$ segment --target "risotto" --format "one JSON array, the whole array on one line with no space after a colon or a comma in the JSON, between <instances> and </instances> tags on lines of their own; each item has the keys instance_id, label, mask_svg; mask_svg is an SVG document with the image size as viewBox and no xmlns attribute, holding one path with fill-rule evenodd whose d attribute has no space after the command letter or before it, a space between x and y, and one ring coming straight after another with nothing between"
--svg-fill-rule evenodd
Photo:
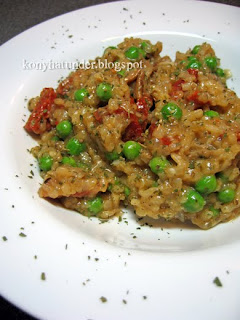
<instances>
[{"instance_id":1,"label":"risotto","mask_svg":"<svg viewBox=\"0 0 240 320\"><path fill-rule=\"evenodd\" d=\"M153 44L149 41L137 38L127 38L115 47L108 47L101 56L92 61L94 68L79 68L58 84L57 89L44 88L39 96L29 101L30 116L25 126L26 131L37 136L38 145L31 150L33 156L37 158L43 182L39 190L39 197L57 199L67 208L75 210L87 216L95 216L104 220L120 214L122 206L130 205L137 216L185 222L189 221L203 229L208 229L221 222L229 221L239 215L240 208L240 100L235 93L225 85L230 72L220 67L220 62L211 46L206 43L191 48L185 53L177 52L175 62L168 56L161 56L162 42Z\"/></svg>"}]
</instances>

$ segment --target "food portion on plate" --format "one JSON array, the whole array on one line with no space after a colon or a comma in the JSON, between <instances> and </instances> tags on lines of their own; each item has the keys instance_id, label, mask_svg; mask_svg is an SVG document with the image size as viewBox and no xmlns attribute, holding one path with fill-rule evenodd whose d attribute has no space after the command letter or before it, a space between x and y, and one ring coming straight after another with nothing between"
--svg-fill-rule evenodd
<instances>
[{"instance_id":1,"label":"food portion on plate","mask_svg":"<svg viewBox=\"0 0 240 320\"><path fill-rule=\"evenodd\" d=\"M104 53L86 66L81 66L58 85L57 89L44 88L39 96L29 101L30 116L24 128L31 134L37 135L39 145L30 150L38 160L41 175L44 181L39 190L39 197L57 199L67 208L75 210L87 216L94 216L104 219L120 214L122 205L130 205L138 217L164 218L168 220L185 222L189 221L203 229L208 229L221 222L225 222L239 215L240 207L240 100L235 93L226 87L226 80L230 71L220 68L220 62L210 44L204 43L191 48L185 53L177 52L175 62L167 56L161 56L162 42L153 43L137 38L126 38L123 43L105 49Z\"/></svg>"}]
</instances>

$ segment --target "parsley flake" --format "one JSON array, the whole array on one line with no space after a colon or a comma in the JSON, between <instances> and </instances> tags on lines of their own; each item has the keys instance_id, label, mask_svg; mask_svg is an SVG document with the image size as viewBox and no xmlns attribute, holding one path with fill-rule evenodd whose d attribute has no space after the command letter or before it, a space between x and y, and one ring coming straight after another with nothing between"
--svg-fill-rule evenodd
<instances>
[{"instance_id":1,"label":"parsley flake","mask_svg":"<svg viewBox=\"0 0 240 320\"><path fill-rule=\"evenodd\" d=\"M107 302L107 298L103 296L101 296L100 299L102 303L106 303Z\"/></svg>"},{"instance_id":2,"label":"parsley flake","mask_svg":"<svg viewBox=\"0 0 240 320\"><path fill-rule=\"evenodd\" d=\"M42 272L41 275L41 280L45 281L46 279L46 277L45 272Z\"/></svg>"},{"instance_id":3,"label":"parsley flake","mask_svg":"<svg viewBox=\"0 0 240 320\"><path fill-rule=\"evenodd\" d=\"M223 286L221 281L220 281L219 277L215 277L215 280L214 278L213 282L216 286L221 287Z\"/></svg>"},{"instance_id":4,"label":"parsley flake","mask_svg":"<svg viewBox=\"0 0 240 320\"><path fill-rule=\"evenodd\" d=\"M21 232L19 235L21 237L27 237L27 235Z\"/></svg>"}]
</instances>

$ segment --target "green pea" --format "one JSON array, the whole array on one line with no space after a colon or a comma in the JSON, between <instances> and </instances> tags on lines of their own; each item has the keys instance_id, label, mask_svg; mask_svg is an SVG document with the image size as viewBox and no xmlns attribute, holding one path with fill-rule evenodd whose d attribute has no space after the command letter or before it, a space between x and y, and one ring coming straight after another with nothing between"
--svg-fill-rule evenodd
<instances>
[{"instance_id":1,"label":"green pea","mask_svg":"<svg viewBox=\"0 0 240 320\"><path fill-rule=\"evenodd\" d=\"M56 142L60 140L61 139L57 136L54 136L50 139L55 142Z\"/></svg>"},{"instance_id":2,"label":"green pea","mask_svg":"<svg viewBox=\"0 0 240 320\"><path fill-rule=\"evenodd\" d=\"M190 57L188 58L189 62L186 67L186 69L200 69L202 66L201 62L199 61L194 57Z\"/></svg>"},{"instance_id":3,"label":"green pea","mask_svg":"<svg viewBox=\"0 0 240 320\"><path fill-rule=\"evenodd\" d=\"M69 157L65 157L67 156L63 157L61 162L63 163L61 164L66 164L72 166L72 167L76 167L77 165L75 160L73 159L75 158Z\"/></svg>"},{"instance_id":4,"label":"green pea","mask_svg":"<svg viewBox=\"0 0 240 320\"><path fill-rule=\"evenodd\" d=\"M74 96L76 101L83 101L85 97L88 97L89 95L89 93L86 88L82 88L78 90L76 92L75 90Z\"/></svg>"},{"instance_id":5,"label":"green pea","mask_svg":"<svg viewBox=\"0 0 240 320\"><path fill-rule=\"evenodd\" d=\"M125 186L124 189L124 193L127 198L130 194L131 192L131 191L129 187Z\"/></svg>"},{"instance_id":6,"label":"green pea","mask_svg":"<svg viewBox=\"0 0 240 320\"><path fill-rule=\"evenodd\" d=\"M215 191L217 186L217 181L215 176L213 175L209 176L206 176L201 178L195 185L196 190L200 193L203 194L207 194L211 193Z\"/></svg>"},{"instance_id":7,"label":"green pea","mask_svg":"<svg viewBox=\"0 0 240 320\"><path fill-rule=\"evenodd\" d=\"M208 57L204 59L205 62L208 67L213 71L216 69L217 65L217 61L216 57Z\"/></svg>"},{"instance_id":8,"label":"green pea","mask_svg":"<svg viewBox=\"0 0 240 320\"><path fill-rule=\"evenodd\" d=\"M141 50L142 49L147 53L151 53L152 52L152 48L151 44L148 43L144 41L145 42L142 42L140 46L141 46Z\"/></svg>"},{"instance_id":9,"label":"green pea","mask_svg":"<svg viewBox=\"0 0 240 320\"><path fill-rule=\"evenodd\" d=\"M126 73L126 70L121 70L118 72L116 73L122 77L124 77Z\"/></svg>"},{"instance_id":10,"label":"green pea","mask_svg":"<svg viewBox=\"0 0 240 320\"><path fill-rule=\"evenodd\" d=\"M147 54L146 53L143 49L139 48L139 53L145 58Z\"/></svg>"},{"instance_id":11,"label":"green pea","mask_svg":"<svg viewBox=\"0 0 240 320\"><path fill-rule=\"evenodd\" d=\"M225 75L224 70L220 68L217 68L215 74L216 72L216 75L220 77L224 77Z\"/></svg>"},{"instance_id":12,"label":"green pea","mask_svg":"<svg viewBox=\"0 0 240 320\"><path fill-rule=\"evenodd\" d=\"M104 54L108 51L113 49L117 49L118 48L114 46L110 46L108 47L104 50Z\"/></svg>"},{"instance_id":13,"label":"green pea","mask_svg":"<svg viewBox=\"0 0 240 320\"><path fill-rule=\"evenodd\" d=\"M220 210L215 208L212 206L208 209L211 211L211 215L214 217L218 216L220 214Z\"/></svg>"},{"instance_id":14,"label":"green pea","mask_svg":"<svg viewBox=\"0 0 240 320\"><path fill-rule=\"evenodd\" d=\"M77 139L73 137L73 138L70 139L67 143L66 147L68 151L71 155L76 155L76 156L80 154L81 153L86 150L86 144L84 142L82 143Z\"/></svg>"},{"instance_id":15,"label":"green pea","mask_svg":"<svg viewBox=\"0 0 240 320\"><path fill-rule=\"evenodd\" d=\"M161 110L161 114L162 112L163 119L168 120L170 116L171 117L175 118L176 120L180 120L182 116L182 110L174 103L169 103L165 105L164 105L162 109Z\"/></svg>"},{"instance_id":16,"label":"green pea","mask_svg":"<svg viewBox=\"0 0 240 320\"><path fill-rule=\"evenodd\" d=\"M108 160L112 162L115 160L119 159L119 154L115 151L111 151L113 152L109 152L105 154L105 155L107 159Z\"/></svg>"},{"instance_id":17,"label":"green pea","mask_svg":"<svg viewBox=\"0 0 240 320\"><path fill-rule=\"evenodd\" d=\"M149 163L149 167L150 167L152 172L156 174L163 173L166 167L170 164L168 160L164 157L153 157Z\"/></svg>"},{"instance_id":18,"label":"green pea","mask_svg":"<svg viewBox=\"0 0 240 320\"><path fill-rule=\"evenodd\" d=\"M133 46L131 47L125 51L125 55L128 59L133 60L135 60L139 58L139 56L140 52L138 47Z\"/></svg>"},{"instance_id":19,"label":"green pea","mask_svg":"<svg viewBox=\"0 0 240 320\"><path fill-rule=\"evenodd\" d=\"M60 138L65 139L72 131L72 125L70 121L66 120L65 120L61 122L56 126L56 129L57 133Z\"/></svg>"},{"instance_id":20,"label":"green pea","mask_svg":"<svg viewBox=\"0 0 240 320\"><path fill-rule=\"evenodd\" d=\"M211 110L206 111L204 112L204 116L211 118L218 117L219 117L219 113L215 111Z\"/></svg>"},{"instance_id":21,"label":"green pea","mask_svg":"<svg viewBox=\"0 0 240 320\"><path fill-rule=\"evenodd\" d=\"M41 170L46 172L47 171L51 170L53 163L53 158L51 156L47 155L48 156L42 156L39 160L39 166Z\"/></svg>"},{"instance_id":22,"label":"green pea","mask_svg":"<svg viewBox=\"0 0 240 320\"><path fill-rule=\"evenodd\" d=\"M195 55L196 54L199 52L201 46L199 45L198 45L194 46L194 47L191 52L191 53Z\"/></svg>"},{"instance_id":23,"label":"green pea","mask_svg":"<svg viewBox=\"0 0 240 320\"><path fill-rule=\"evenodd\" d=\"M108 101L112 96L112 86L110 84L103 82L101 83L97 86L97 88L96 93L98 97L99 97L101 101Z\"/></svg>"},{"instance_id":24,"label":"green pea","mask_svg":"<svg viewBox=\"0 0 240 320\"><path fill-rule=\"evenodd\" d=\"M103 201L101 197L97 197L88 201L88 210L92 213L96 215L98 213L103 210Z\"/></svg>"},{"instance_id":25,"label":"green pea","mask_svg":"<svg viewBox=\"0 0 240 320\"><path fill-rule=\"evenodd\" d=\"M183 204L184 209L188 212L191 213L193 213L198 212L202 210L205 204L205 200L204 199L198 192L194 190L189 190L187 194L187 199Z\"/></svg>"},{"instance_id":26,"label":"green pea","mask_svg":"<svg viewBox=\"0 0 240 320\"><path fill-rule=\"evenodd\" d=\"M124 144L123 149L123 153L128 160L133 160L139 156L141 149L141 145L138 143L134 141L128 141Z\"/></svg>"},{"instance_id":27,"label":"green pea","mask_svg":"<svg viewBox=\"0 0 240 320\"><path fill-rule=\"evenodd\" d=\"M190 56L187 58L189 60L187 61L194 62L199 60L194 56Z\"/></svg>"},{"instance_id":28,"label":"green pea","mask_svg":"<svg viewBox=\"0 0 240 320\"><path fill-rule=\"evenodd\" d=\"M223 203L228 203L234 200L235 196L235 191L233 189L229 188L226 188L224 189L218 193L218 200Z\"/></svg>"}]
</instances>

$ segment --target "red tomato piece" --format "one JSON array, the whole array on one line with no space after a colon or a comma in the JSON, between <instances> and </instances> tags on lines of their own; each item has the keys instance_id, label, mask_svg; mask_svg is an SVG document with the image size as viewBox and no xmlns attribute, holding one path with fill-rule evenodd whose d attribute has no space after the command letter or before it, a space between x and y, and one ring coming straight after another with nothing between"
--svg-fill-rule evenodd
<instances>
[{"instance_id":1,"label":"red tomato piece","mask_svg":"<svg viewBox=\"0 0 240 320\"><path fill-rule=\"evenodd\" d=\"M150 98L144 96L144 97L137 99L136 106L137 104L137 112L139 112L142 116L142 120L146 119L148 117L149 109L151 108L152 104L152 100L150 100Z\"/></svg>"},{"instance_id":2,"label":"red tomato piece","mask_svg":"<svg viewBox=\"0 0 240 320\"><path fill-rule=\"evenodd\" d=\"M95 118L98 122L102 123L102 119L103 121L102 116L98 111L97 109L93 114Z\"/></svg>"},{"instance_id":3,"label":"red tomato piece","mask_svg":"<svg viewBox=\"0 0 240 320\"><path fill-rule=\"evenodd\" d=\"M179 98L178 97L178 93L182 91L182 84L186 82L182 79L180 79L178 80L172 84L172 89L171 96L175 99Z\"/></svg>"},{"instance_id":4,"label":"red tomato piece","mask_svg":"<svg viewBox=\"0 0 240 320\"><path fill-rule=\"evenodd\" d=\"M135 102L133 97L131 95L130 100L130 104L134 104Z\"/></svg>"},{"instance_id":5,"label":"red tomato piece","mask_svg":"<svg viewBox=\"0 0 240 320\"><path fill-rule=\"evenodd\" d=\"M48 119L49 119L49 114L55 99L57 95L53 88L44 88L40 94L40 98L34 109L29 117L29 118L27 122L24 127L28 132L32 132L36 134L40 134L48 130L50 130L51 126L51 125Z\"/></svg>"},{"instance_id":6,"label":"red tomato piece","mask_svg":"<svg viewBox=\"0 0 240 320\"><path fill-rule=\"evenodd\" d=\"M186 70L188 71L188 73L195 76L197 80L198 78L198 69L190 68Z\"/></svg>"},{"instance_id":7,"label":"red tomato piece","mask_svg":"<svg viewBox=\"0 0 240 320\"><path fill-rule=\"evenodd\" d=\"M240 132L238 132L237 135L237 141L240 142Z\"/></svg>"},{"instance_id":8,"label":"red tomato piece","mask_svg":"<svg viewBox=\"0 0 240 320\"><path fill-rule=\"evenodd\" d=\"M197 90L193 92L193 94L187 97L187 100L193 102L197 105L204 105L204 103L200 101L199 102L198 95L199 97L199 93Z\"/></svg>"},{"instance_id":9,"label":"red tomato piece","mask_svg":"<svg viewBox=\"0 0 240 320\"><path fill-rule=\"evenodd\" d=\"M56 94L64 95L68 92L72 84L73 80L73 78L71 77L69 78L68 78L62 81L59 85L56 91L58 93Z\"/></svg>"},{"instance_id":10,"label":"red tomato piece","mask_svg":"<svg viewBox=\"0 0 240 320\"><path fill-rule=\"evenodd\" d=\"M143 131L142 127L138 121L132 121L128 126L125 131L125 132L122 138L124 142L125 141L134 140L134 141L138 140L141 136L143 132Z\"/></svg>"},{"instance_id":11,"label":"red tomato piece","mask_svg":"<svg viewBox=\"0 0 240 320\"><path fill-rule=\"evenodd\" d=\"M167 136L165 136L160 139L162 144L166 146L169 146L172 142L172 140Z\"/></svg>"},{"instance_id":12,"label":"red tomato piece","mask_svg":"<svg viewBox=\"0 0 240 320\"><path fill-rule=\"evenodd\" d=\"M180 79L178 80L172 84L172 90L175 91L182 91L182 84L186 82L182 79Z\"/></svg>"},{"instance_id":13,"label":"red tomato piece","mask_svg":"<svg viewBox=\"0 0 240 320\"><path fill-rule=\"evenodd\" d=\"M175 141L180 142L181 138L179 135L175 135L174 138Z\"/></svg>"}]
</instances>

